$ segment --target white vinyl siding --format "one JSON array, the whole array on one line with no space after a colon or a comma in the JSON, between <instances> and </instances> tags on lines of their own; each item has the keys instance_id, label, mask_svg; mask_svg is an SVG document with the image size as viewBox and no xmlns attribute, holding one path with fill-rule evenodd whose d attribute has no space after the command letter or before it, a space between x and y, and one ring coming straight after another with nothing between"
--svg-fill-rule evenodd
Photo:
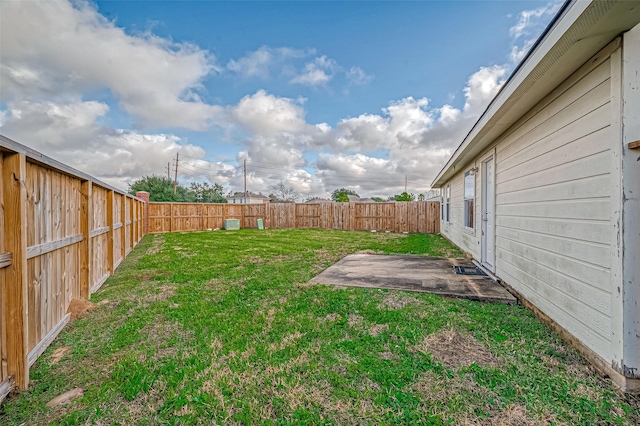
<instances>
[{"instance_id":1,"label":"white vinyl siding","mask_svg":"<svg viewBox=\"0 0 640 426\"><path fill-rule=\"evenodd\" d=\"M611 179L612 116L611 99L611 62L608 58L561 93L552 93L522 119L510 128L495 144L496 190L496 247L495 274L604 359L611 359ZM479 234L464 228L463 197L464 170L451 179L453 208L451 226L442 230L444 235L480 261ZM482 211L479 180L476 184L476 214Z\"/></svg>"}]
</instances>

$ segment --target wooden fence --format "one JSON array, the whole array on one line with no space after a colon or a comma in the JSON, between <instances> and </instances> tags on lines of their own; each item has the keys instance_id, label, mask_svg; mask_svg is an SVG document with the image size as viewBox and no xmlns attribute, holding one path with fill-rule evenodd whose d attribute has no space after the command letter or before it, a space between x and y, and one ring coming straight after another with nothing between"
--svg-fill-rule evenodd
<instances>
[{"instance_id":1,"label":"wooden fence","mask_svg":"<svg viewBox=\"0 0 640 426\"><path fill-rule=\"evenodd\" d=\"M225 219L239 219L242 228L257 228L257 218L262 218L266 228L317 228L347 230L368 230L402 232L439 233L439 218L440 210L438 201L420 201L414 202L382 203L332 203L304 204L282 203L258 204L214 204L192 203L149 203L149 233L205 230L223 227Z\"/></svg>"},{"instance_id":2,"label":"wooden fence","mask_svg":"<svg viewBox=\"0 0 640 426\"><path fill-rule=\"evenodd\" d=\"M88 299L104 282L143 236L143 202L138 199L0 135L0 201L2 205L0 215L0 402L14 385L25 390L29 381L29 368L53 340L69 320L67 310L72 299L79 298Z\"/></svg>"}]
</instances>

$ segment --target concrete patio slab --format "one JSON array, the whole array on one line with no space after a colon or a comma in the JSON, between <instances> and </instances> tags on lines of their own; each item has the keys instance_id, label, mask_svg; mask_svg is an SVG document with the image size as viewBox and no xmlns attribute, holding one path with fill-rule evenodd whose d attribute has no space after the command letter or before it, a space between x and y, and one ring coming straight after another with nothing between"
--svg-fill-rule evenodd
<instances>
[{"instance_id":1,"label":"concrete patio slab","mask_svg":"<svg viewBox=\"0 0 640 426\"><path fill-rule=\"evenodd\" d=\"M497 302L509 304L516 304L516 298L503 287L486 276L474 276L456 275L453 270L453 266L475 266L469 259L449 259L402 255L398 256L359 254L347 256L309 281L309 283L353 287L362 287L411 291L431 293L451 297L490 302Z\"/></svg>"}]
</instances>

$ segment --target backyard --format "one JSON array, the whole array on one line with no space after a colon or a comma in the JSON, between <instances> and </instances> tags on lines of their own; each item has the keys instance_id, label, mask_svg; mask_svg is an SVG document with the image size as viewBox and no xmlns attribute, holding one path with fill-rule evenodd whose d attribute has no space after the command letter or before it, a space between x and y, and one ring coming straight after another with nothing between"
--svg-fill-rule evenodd
<instances>
[{"instance_id":1,"label":"backyard","mask_svg":"<svg viewBox=\"0 0 640 426\"><path fill-rule=\"evenodd\" d=\"M306 284L311 278L347 254L362 251L381 253L409 253L440 257L456 257L462 254L438 235L404 234L295 229L200 232L147 235L98 293L92 295L92 308L68 325L32 368L29 390L9 397L0 408L0 424L443 424L636 424L640 423L638 396L618 394L609 381L598 376L580 355L521 306L448 299L428 294ZM49 409L44 405L51 399L78 386L85 394L68 404Z\"/></svg>"}]
</instances>

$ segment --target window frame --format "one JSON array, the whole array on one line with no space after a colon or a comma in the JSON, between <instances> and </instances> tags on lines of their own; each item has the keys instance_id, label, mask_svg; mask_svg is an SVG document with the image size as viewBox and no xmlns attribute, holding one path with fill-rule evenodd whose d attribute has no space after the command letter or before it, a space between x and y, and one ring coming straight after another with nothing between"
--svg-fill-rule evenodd
<instances>
[{"instance_id":1,"label":"window frame","mask_svg":"<svg viewBox=\"0 0 640 426\"><path fill-rule=\"evenodd\" d=\"M475 207L476 177L475 168L471 168L464 173L463 180L463 224L465 229L471 231L475 231ZM473 181L473 187L470 199L467 197L467 177L470 177Z\"/></svg>"},{"instance_id":2,"label":"window frame","mask_svg":"<svg viewBox=\"0 0 640 426\"><path fill-rule=\"evenodd\" d=\"M451 219L450 215L451 193L451 187L450 183L448 184L447 184L445 188L444 203L444 220L446 223L450 223L450 219Z\"/></svg>"}]
</instances>

